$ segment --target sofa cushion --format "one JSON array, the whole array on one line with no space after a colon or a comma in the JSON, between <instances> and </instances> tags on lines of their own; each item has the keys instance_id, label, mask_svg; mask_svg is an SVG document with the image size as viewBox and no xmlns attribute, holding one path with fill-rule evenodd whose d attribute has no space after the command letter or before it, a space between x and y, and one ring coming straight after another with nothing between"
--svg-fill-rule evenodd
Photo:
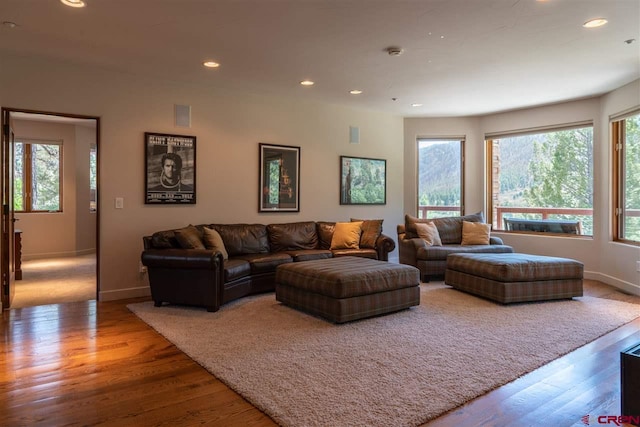
<instances>
[{"instance_id":1,"label":"sofa cushion","mask_svg":"<svg viewBox=\"0 0 640 427\"><path fill-rule=\"evenodd\" d=\"M362 222L337 222L335 228L331 242L330 250L337 249L359 249L359 244L362 231Z\"/></svg>"},{"instance_id":2,"label":"sofa cushion","mask_svg":"<svg viewBox=\"0 0 640 427\"><path fill-rule=\"evenodd\" d=\"M272 224L266 225L271 251L274 252L279 252L291 250L310 249L316 249L318 246L318 237L315 222L298 222L294 223Z\"/></svg>"},{"instance_id":3,"label":"sofa cushion","mask_svg":"<svg viewBox=\"0 0 640 427\"><path fill-rule=\"evenodd\" d=\"M437 228L443 245L450 244L460 244L462 240L462 221L477 222L484 222L484 217L482 211L474 214L462 216L450 217L445 217L430 219L422 219L414 217L410 215L405 215L405 225L407 236L407 238L418 238L417 231L415 227L415 223L420 223L433 222Z\"/></svg>"},{"instance_id":4,"label":"sofa cushion","mask_svg":"<svg viewBox=\"0 0 640 427\"><path fill-rule=\"evenodd\" d=\"M216 230L206 227L203 230L203 241L205 248L220 252L225 260L228 259L228 254L224 245L222 238Z\"/></svg>"},{"instance_id":5,"label":"sofa cushion","mask_svg":"<svg viewBox=\"0 0 640 427\"><path fill-rule=\"evenodd\" d=\"M232 258L224 261L224 278L225 282L229 282L240 278L249 276L251 273L250 263L246 260Z\"/></svg>"},{"instance_id":6,"label":"sofa cushion","mask_svg":"<svg viewBox=\"0 0 640 427\"><path fill-rule=\"evenodd\" d=\"M368 248L375 249L377 239L382 233L382 227L383 219L364 220L351 218L351 222L362 222L362 232L359 244L359 248Z\"/></svg>"},{"instance_id":7,"label":"sofa cushion","mask_svg":"<svg viewBox=\"0 0 640 427\"><path fill-rule=\"evenodd\" d=\"M366 249L340 249L332 250L333 257L336 258L346 256L356 256L356 257L373 259L377 260L378 256L376 250L372 249L364 248Z\"/></svg>"},{"instance_id":8,"label":"sofa cushion","mask_svg":"<svg viewBox=\"0 0 640 427\"><path fill-rule=\"evenodd\" d=\"M419 238L425 241L427 245L432 246L442 246L442 244L437 227L432 221L427 223L416 223L415 225Z\"/></svg>"},{"instance_id":9,"label":"sofa cushion","mask_svg":"<svg viewBox=\"0 0 640 427\"><path fill-rule=\"evenodd\" d=\"M268 237L265 225L259 224L210 224L209 228L215 229L221 236L229 256L231 257L244 254L265 253L270 252Z\"/></svg>"},{"instance_id":10,"label":"sofa cushion","mask_svg":"<svg viewBox=\"0 0 640 427\"><path fill-rule=\"evenodd\" d=\"M320 221L316 223L317 234L319 239L319 249L330 249L332 237L335 229L335 222L328 222Z\"/></svg>"},{"instance_id":11,"label":"sofa cushion","mask_svg":"<svg viewBox=\"0 0 640 427\"><path fill-rule=\"evenodd\" d=\"M237 259L241 259L249 262L251 274L268 273L275 272L277 265L293 262L293 259L287 253L267 253L265 254L251 254L241 255L235 258Z\"/></svg>"},{"instance_id":12,"label":"sofa cushion","mask_svg":"<svg viewBox=\"0 0 640 427\"><path fill-rule=\"evenodd\" d=\"M461 245L490 245L490 235L491 225L486 223L476 222L463 221L462 238Z\"/></svg>"},{"instance_id":13,"label":"sofa cushion","mask_svg":"<svg viewBox=\"0 0 640 427\"><path fill-rule=\"evenodd\" d=\"M193 225L188 226L181 229L175 230L175 236L181 248L186 249L206 249L202 241L202 235L200 231Z\"/></svg>"},{"instance_id":14,"label":"sofa cushion","mask_svg":"<svg viewBox=\"0 0 640 427\"><path fill-rule=\"evenodd\" d=\"M294 262L308 261L322 259L332 258L334 256L330 250L322 249L313 249L311 250L304 250L286 251L287 254L293 258Z\"/></svg>"},{"instance_id":15,"label":"sofa cushion","mask_svg":"<svg viewBox=\"0 0 640 427\"><path fill-rule=\"evenodd\" d=\"M445 260L449 254L460 253L513 253L513 247L505 245L469 245L465 246L459 245L445 245L441 246L428 246L423 248L419 248L416 252L416 256L417 260L425 260L429 261L440 260Z\"/></svg>"}]
</instances>

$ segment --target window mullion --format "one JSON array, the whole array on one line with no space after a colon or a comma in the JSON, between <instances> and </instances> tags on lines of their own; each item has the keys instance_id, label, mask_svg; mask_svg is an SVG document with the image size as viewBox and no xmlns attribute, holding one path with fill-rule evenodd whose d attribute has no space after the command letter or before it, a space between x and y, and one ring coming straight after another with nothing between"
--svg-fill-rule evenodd
<instances>
[{"instance_id":1,"label":"window mullion","mask_svg":"<svg viewBox=\"0 0 640 427\"><path fill-rule=\"evenodd\" d=\"M32 150L32 145L27 142L24 146L24 154L25 158L24 165L24 174L23 178L24 184L24 208L25 212L32 212Z\"/></svg>"}]
</instances>

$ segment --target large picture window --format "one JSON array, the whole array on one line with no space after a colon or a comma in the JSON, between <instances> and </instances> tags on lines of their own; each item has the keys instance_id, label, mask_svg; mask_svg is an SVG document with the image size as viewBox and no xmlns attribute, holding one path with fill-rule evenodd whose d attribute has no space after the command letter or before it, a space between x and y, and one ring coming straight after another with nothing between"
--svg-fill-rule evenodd
<instances>
[{"instance_id":1,"label":"large picture window","mask_svg":"<svg viewBox=\"0 0 640 427\"><path fill-rule=\"evenodd\" d=\"M563 127L509 134L493 135L487 139L488 201L488 221L492 222L493 230L593 235L593 127L590 122Z\"/></svg>"},{"instance_id":2,"label":"large picture window","mask_svg":"<svg viewBox=\"0 0 640 427\"><path fill-rule=\"evenodd\" d=\"M614 166L614 205L615 209L614 216L614 239L634 244L640 244L640 112L636 110L634 114L612 122L612 134Z\"/></svg>"},{"instance_id":3,"label":"large picture window","mask_svg":"<svg viewBox=\"0 0 640 427\"><path fill-rule=\"evenodd\" d=\"M442 139L418 138L417 143L418 180L417 184L418 192L418 208L417 217L422 218L430 218L462 215L464 211L463 197L464 143L464 138Z\"/></svg>"},{"instance_id":4,"label":"large picture window","mask_svg":"<svg viewBox=\"0 0 640 427\"><path fill-rule=\"evenodd\" d=\"M14 210L18 212L62 212L62 188L61 184L62 162L62 145L60 141L36 141L16 139L14 153Z\"/></svg>"}]
</instances>

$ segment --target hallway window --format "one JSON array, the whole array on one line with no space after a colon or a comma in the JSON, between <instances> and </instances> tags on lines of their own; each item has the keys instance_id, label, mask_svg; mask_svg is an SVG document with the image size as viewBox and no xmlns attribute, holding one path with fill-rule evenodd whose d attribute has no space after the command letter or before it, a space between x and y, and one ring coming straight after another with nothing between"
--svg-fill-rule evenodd
<instances>
[{"instance_id":1,"label":"hallway window","mask_svg":"<svg viewBox=\"0 0 640 427\"><path fill-rule=\"evenodd\" d=\"M21 139L16 139L14 155L14 210L18 212L60 212L62 196L61 176L62 170L62 141L40 141Z\"/></svg>"},{"instance_id":2,"label":"hallway window","mask_svg":"<svg viewBox=\"0 0 640 427\"><path fill-rule=\"evenodd\" d=\"M418 192L418 210L417 214L419 218L430 218L462 215L464 210L463 201L464 137L449 139L433 139L419 138L417 142L418 180L417 184Z\"/></svg>"},{"instance_id":3,"label":"hallway window","mask_svg":"<svg viewBox=\"0 0 640 427\"><path fill-rule=\"evenodd\" d=\"M630 115L612 122L612 133L614 168L614 175L613 179L614 185L615 208L614 223L614 240L622 241L633 244L640 244L640 112L636 111Z\"/></svg>"},{"instance_id":4,"label":"hallway window","mask_svg":"<svg viewBox=\"0 0 640 427\"><path fill-rule=\"evenodd\" d=\"M97 150L96 146L91 146L89 154L89 176L90 180L89 184L90 190L90 212L97 212Z\"/></svg>"}]
</instances>

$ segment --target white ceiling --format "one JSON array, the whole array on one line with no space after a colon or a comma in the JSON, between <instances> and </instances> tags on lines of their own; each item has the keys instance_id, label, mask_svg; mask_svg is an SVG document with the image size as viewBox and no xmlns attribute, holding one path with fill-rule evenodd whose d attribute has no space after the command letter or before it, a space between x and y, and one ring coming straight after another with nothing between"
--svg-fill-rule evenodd
<instances>
[{"instance_id":1,"label":"white ceiling","mask_svg":"<svg viewBox=\"0 0 640 427\"><path fill-rule=\"evenodd\" d=\"M477 115L600 95L640 78L640 0L283 0L86 0L87 7L80 9L66 7L57 0L0 0L0 21L16 22L17 27L0 26L0 55L6 53L54 58L134 74L185 82L200 86L302 97L387 112L408 117ZM586 20L602 16L610 22L604 27L588 30L581 26ZM394 58L384 51L388 46L401 46L405 53ZM209 58L222 63L219 69L206 69L200 64ZM311 87L301 87L299 81L310 78L317 83ZM364 90L361 95L349 95L351 88ZM423 107L412 107L411 103L422 103Z\"/></svg>"}]
</instances>

